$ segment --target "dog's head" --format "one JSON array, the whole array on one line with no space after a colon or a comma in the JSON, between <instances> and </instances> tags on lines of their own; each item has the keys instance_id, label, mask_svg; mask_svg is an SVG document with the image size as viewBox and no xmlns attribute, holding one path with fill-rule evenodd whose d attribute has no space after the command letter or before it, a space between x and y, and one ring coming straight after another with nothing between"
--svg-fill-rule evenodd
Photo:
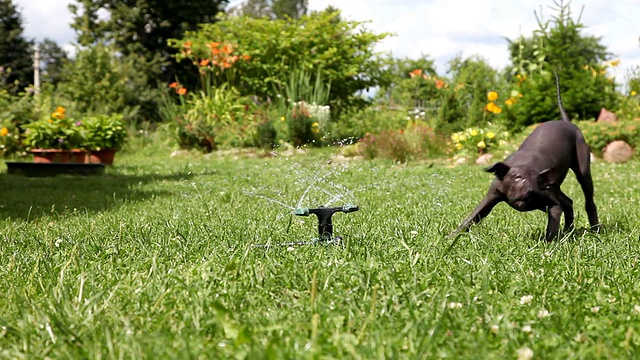
<instances>
[{"instance_id":1,"label":"dog's head","mask_svg":"<svg viewBox=\"0 0 640 360\"><path fill-rule=\"evenodd\" d=\"M507 198L507 202L513 207L522 211L530 210L535 204L539 200L544 197L543 192L548 191L556 182L556 172L552 169L546 169L540 172L523 167L510 166L502 162L497 162L485 170L495 174L497 178L501 183L501 190Z\"/></svg>"}]
</instances>

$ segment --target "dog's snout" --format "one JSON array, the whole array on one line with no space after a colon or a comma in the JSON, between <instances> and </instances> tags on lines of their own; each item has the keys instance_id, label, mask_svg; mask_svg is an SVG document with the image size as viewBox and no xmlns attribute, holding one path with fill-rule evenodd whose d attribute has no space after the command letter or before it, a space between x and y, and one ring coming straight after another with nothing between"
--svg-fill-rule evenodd
<instances>
[{"instance_id":1,"label":"dog's snout","mask_svg":"<svg viewBox=\"0 0 640 360\"><path fill-rule=\"evenodd\" d=\"M527 188L527 195L531 195L534 191L533 188L529 188L531 187Z\"/></svg>"}]
</instances>

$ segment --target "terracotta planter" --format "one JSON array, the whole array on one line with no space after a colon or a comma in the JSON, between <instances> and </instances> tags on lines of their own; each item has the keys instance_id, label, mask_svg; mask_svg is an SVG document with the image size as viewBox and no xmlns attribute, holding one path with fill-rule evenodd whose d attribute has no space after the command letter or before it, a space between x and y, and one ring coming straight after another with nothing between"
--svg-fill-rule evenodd
<instances>
[{"instance_id":1,"label":"terracotta planter","mask_svg":"<svg viewBox=\"0 0 640 360\"><path fill-rule=\"evenodd\" d=\"M117 150L113 149L105 149L101 150L92 150L87 154L86 161L88 163L99 163L107 165L112 165L114 161L115 154Z\"/></svg>"},{"instance_id":2,"label":"terracotta planter","mask_svg":"<svg viewBox=\"0 0 640 360\"><path fill-rule=\"evenodd\" d=\"M34 156L34 163L85 163L86 151L82 150L46 149L34 149L30 151Z\"/></svg>"}]
</instances>

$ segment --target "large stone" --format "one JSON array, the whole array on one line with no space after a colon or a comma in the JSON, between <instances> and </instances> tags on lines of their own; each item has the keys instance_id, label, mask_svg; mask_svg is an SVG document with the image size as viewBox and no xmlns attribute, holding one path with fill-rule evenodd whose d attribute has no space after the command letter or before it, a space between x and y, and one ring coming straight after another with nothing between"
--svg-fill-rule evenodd
<instances>
[{"instance_id":1,"label":"large stone","mask_svg":"<svg viewBox=\"0 0 640 360\"><path fill-rule=\"evenodd\" d=\"M633 154L633 150L631 146L625 142L621 140L617 140L608 144L605 148L603 153L603 157L605 161L615 163L622 163L627 161L631 158Z\"/></svg>"},{"instance_id":2,"label":"large stone","mask_svg":"<svg viewBox=\"0 0 640 360\"><path fill-rule=\"evenodd\" d=\"M618 119L616 114L610 111L609 111L603 107L601 110L599 115L597 119L598 122L610 122L612 123L617 122Z\"/></svg>"},{"instance_id":3,"label":"large stone","mask_svg":"<svg viewBox=\"0 0 640 360\"><path fill-rule=\"evenodd\" d=\"M475 163L479 165L487 165L491 164L493 158L493 154L488 153L480 155L476 160Z\"/></svg>"}]
</instances>

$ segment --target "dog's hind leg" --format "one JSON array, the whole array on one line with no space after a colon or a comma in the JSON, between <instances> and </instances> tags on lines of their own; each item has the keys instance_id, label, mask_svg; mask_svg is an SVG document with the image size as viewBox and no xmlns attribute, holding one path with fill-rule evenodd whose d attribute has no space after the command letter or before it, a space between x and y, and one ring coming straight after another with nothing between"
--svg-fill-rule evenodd
<instances>
[{"instance_id":1,"label":"dog's hind leg","mask_svg":"<svg viewBox=\"0 0 640 360\"><path fill-rule=\"evenodd\" d=\"M590 225L592 229L597 229L600 224L598 219L597 210L593 197L594 197L594 191L592 178L590 168L590 151L584 140L581 136L578 140L576 161L572 164L572 169L583 191L585 198L585 209L587 213Z\"/></svg>"}]
</instances>

